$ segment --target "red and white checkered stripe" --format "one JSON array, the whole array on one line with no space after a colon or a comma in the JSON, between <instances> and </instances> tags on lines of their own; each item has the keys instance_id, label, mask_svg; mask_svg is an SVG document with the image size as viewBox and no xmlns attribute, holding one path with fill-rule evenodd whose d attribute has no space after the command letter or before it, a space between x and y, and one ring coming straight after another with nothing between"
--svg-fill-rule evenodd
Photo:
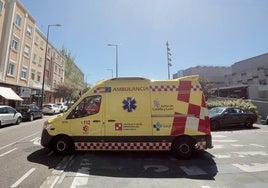
<instances>
[{"instance_id":1,"label":"red and white checkered stripe","mask_svg":"<svg viewBox=\"0 0 268 188\"><path fill-rule=\"evenodd\" d=\"M191 87L191 91L202 91L202 89L200 85L196 85Z\"/></svg>"},{"instance_id":2,"label":"red and white checkered stripe","mask_svg":"<svg viewBox=\"0 0 268 188\"><path fill-rule=\"evenodd\" d=\"M203 150L207 149L206 148L206 141L199 141L201 142L197 142L198 149Z\"/></svg>"},{"instance_id":3,"label":"red and white checkered stripe","mask_svg":"<svg viewBox=\"0 0 268 188\"><path fill-rule=\"evenodd\" d=\"M150 86L150 90L153 92L169 91L178 91L179 87L179 86L174 85L170 85L169 87L169 85L165 86L159 86L155 85L157 86Z\"/></svg>"},{"instance_id":4,"label":"red and white checkered stripe","mask_svg":"<svg viewBox=\"0 0 268 188\"><path fill-rule=\"evenodd\" d=\"M76 142L75 145L76 150L131 150L135 151L146 150L170 150L171 148L171 143L167 142L124 142L125 143L119 142Z\"/></svg>"}]
</instances>

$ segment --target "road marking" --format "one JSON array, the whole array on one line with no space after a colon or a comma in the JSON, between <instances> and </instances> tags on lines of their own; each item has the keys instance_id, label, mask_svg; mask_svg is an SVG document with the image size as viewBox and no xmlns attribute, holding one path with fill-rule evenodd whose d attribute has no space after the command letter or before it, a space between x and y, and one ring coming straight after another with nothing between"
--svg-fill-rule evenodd
<instances>
[{"instance_id":1,"label":"road marking","mask_svg":"<svg viewBox=\"0 0 268 188\"><path fill-rule=\"evenodd\" d=\"M253 156L260 155L264 156L268 156L268 153L261 151L254 151L250 152L232 152L239 155L239 157L244 157L248 155Z\"/></svg>"},{"instance_id":2,"label":"road marking","mask_svg":"<svg viewBox=\"0 0 268 188\"><path fill-rule=\"evenodd\" d=\"M260 148L265 148L265 146L256 144L250 144L251 146L262 147Z\"/></svg>"},{"instance_id":3,"label":"road marking","mask_svg":"<svg viewBox=\"0 0 268 188\"><path fill-rule=\"evenodd\" d=\"M154 170L154 172L158 172L159 173L164 172L169 170L170 169L166 166L162 165L145 165L144 168L146 170L150 169L148 168L153 168Z\"/></svg>"},{"instance_id":4,"label":"road marking","mask_svg":"<svg viewBox=\"0 0 268 188\"><path fill-rule=\"evenodd\" d=\"M17 179L17 183L16 181L12 186L11 184L11 188L18 187L18 185L22 182L29 176L30 176L30 174L34 172L36 169L37 168L33 168L31 169L26 173L18 180Z\"/></svg>"},{"instance_id":5,"label":"road marking","mask_svg":"<svg viewBox=\"0 0 268 188\"><path fill-rule=\"evenodd\" d=\"M221 159L225 159L223 158L227 159L225 158L231 158L231 155L222 155L218 154L220 155L214 154L215 157Z\"/></svg>"},{"instance_id":6,"label":"road marking","mask_svg":"<svg viewBox=\"0 0 268 188\"><path fill-rule=\"evenodd\" d=\"M8 147L13 145L21 141L33 136L37 134L40 134L40 131L36 132L28 136L24 137L20 139L15 142L13 142L4 146L0 147L0 151L1 150Z\"/></svg>"},{"instance_id":7,"label":"road marking","mask_svg":"<svg viewBox=\"0 0 268 188\"><path fill-rule=\"evenodd\" d=\"M251 165L247 165L233 164L232 165L246 172L255 172L268 171L268 163L264 164L258 163L251 163Z\"/></svg>"},{"instance_id":8,"label":"road marking","mask_svg":"<svg viewBox=\"0 0 268 188\"><path fill-rule=\"evenodd\" d=\"M90 172L90 169L92 168L87 167L83 167L79 169L78 170L72 183L71 188L74 188L87 185Z\"/></svg>"},{"instance_id":9,"label":"road marking","mask_svg":"<svg viewBox=\"0 0 268 188\"><path fill-rule=\"evenodd\" d=\"M221 143L225 143L238 142L238 140L213 140L214 144L216 142Z\"/></svg>"},{"instance_id":10,"label":"road marking","mask_svg":"<svg viewBox=\"0 0 268 188\"><path fill-rule=\"evenodd\" d=\"M224 145L214 145L213 143L213 149L220 149L224 148Z\"/></svg>"},{"instance_id":11,"label":"road marking","mask_svg":"<svg viewBox=\"0 0 268 188\"><path fill-rule=\"evenodd\" d=\"M0 154L0 157L2 157L16 150L18 148L14 148L14 149L8 151L4 153Z\"/></svg>"},{"instance_id":12,"label":"road marking","mask_svg":"<svg viewBox=\"0 0 268 188\"><path fill-rule=\"evenodd\" d=\"M181 169L188 175L193 175L191 176L196 175L207 175L207 172L206 172L200 168L196 166L188 166L190 167L184 166L180 166Z\"/></svg>"},{"instance_id":13,"label":"road marking","mask_svg":"<svg viewBox=\"0 0 268 188\"><path fill-rule=\"evenodd\" d=\"M225 138L227 136L223 135L212 135L213 138Z\"/></svg>"}]
</instances>

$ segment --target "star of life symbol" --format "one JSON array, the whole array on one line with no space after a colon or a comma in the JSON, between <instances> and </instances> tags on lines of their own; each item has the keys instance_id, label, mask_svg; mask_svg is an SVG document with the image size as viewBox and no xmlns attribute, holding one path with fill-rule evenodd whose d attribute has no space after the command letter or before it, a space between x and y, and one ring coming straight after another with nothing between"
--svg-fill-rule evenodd
<instances>
[{"instance_id":1,"label":"star of life symbol","mask_svg":"<svg viewBox=\"0 0 268 188\"><path fill-rule=\"evenodd\" d=\"M128 111L126 112L131 112L136 109L137 105L136 107L136 100L131 98L132 97L127 97L127 99L124 99L123 102L123 109L126 110Z\"/></svg>"}]
</instances>

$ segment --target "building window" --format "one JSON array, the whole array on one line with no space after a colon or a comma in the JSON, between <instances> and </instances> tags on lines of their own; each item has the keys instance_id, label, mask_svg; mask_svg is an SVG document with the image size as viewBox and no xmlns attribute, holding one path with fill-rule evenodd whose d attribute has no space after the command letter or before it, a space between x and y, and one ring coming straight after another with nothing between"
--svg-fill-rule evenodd
<instances>
[{"instance_id":1,"label":"building window","mask_svg":"<svg viewBox=\"0 0 268 188\"><path fill-rule=\"evenodd\" d=\"M37 35L35 38L35 45L39 46L38 45L39 37Z\"/></svg>"},{"instance_id":2,"label":"building window","mask_svg":"<svg viewBox=\"0 0 268 188\"><path fill-rule=\"evenodd\" d=\"M21 71L21 78L23 79L27 79L27 73L28 69L25 67L23 67Z\"/></svg>"},{"instance_id":3,"label":"building window","mask_svg":"<svg viewBox=\"0 0 268 188\"><path fill-rule=\"evenodd\" d=\"M265 79L263 80L259 80L259 84L262 85L266 85L266 80Z\"/></svg>"},{"instance_id":4,"label":"building window","mask_svg":"<svg viewBox=\"0 0 268 188\"><path fill-rule=\"evenodd\" d=\"M15 74L15 64L11 62L10 62L8 66L8 70L7 74L11 76L14 76Z\"/></svg>"},{"instance_id":5,"label":"building window","mask_svg":"<svg viewBox=\"0 0 268 188\"><path fill-rule=\"evenodd\" d=\"M19 45L19 39L18 38L14 36L12 40L11 48L16 51L18 51Z\"/></svg>"},{"instance_id":6,"label":"building window","mask_svg":"<svg viewBox=\"0 0 268 188\"><path fill-rule=\"evenodd\" d=\"M28 57L29 59L30 53L30 47L27 45L25 45L24 52L24 56Z\"/></svg>"},{"instance_id":7,"label":"building window","mask_svg":"<svg viewBox=\"0 0 268 188\"><path fill-rule=\"evenodd\" d=\"M30 37L32 36L32 27L28 25L27 27L26 34L29 38Z\"/></svg>"},{"instance_id":8,"label":"building window","mask_svg":"<svg viewBox=\"0 0 268 188\"><path fill-rule=\"evenodd\" d=\"M31 77L32 80L35 80L35 71L32 70Z\"/></svg>"},{"instance_id":9,"label":"building window","mask_svg":"<svg viewBox=\"0 0 268 188\"><path fill-rule=\"evenodd\" d=\"M50 56L50 48L48 47L47 55Z\"/></svg>"},{"instance_id":10,"label":"building window","mask_svg":"<svg viewBox=\"0 0 268 188\"><path fill-rule=\"evenodd\" d=\"M45 42L41 41L40 46L40 47L43 51L44 47L44 43Z\"/></svg>"},{"instance_id":11,"label":"building window","mask_svg":"<svg viewBox=\"0 0 268 188\"><path fill-rule=\"evenodd\" d=\"M33 60L34 65L37 61L37 56L34 52L33 59Z\"/></svg>"},{"instance_id":12,"label":"building window","mask_svg":"<svg viewBox=\"0 0 268 188\"><path fill-rule=\"evenodd\" d=\"M18 14L16 14L16 18L15 22L16 26L19 26L17 27L21 28L22 22L22 17Z\"/></svg>"},{"instance_id":13,"label":"building window","mask_svg":"<svg viewBox=\"0 0 268 188\"><path fill-rule=\"evenodd\" d=\"M58 68L56 64L55 67L54 73L57 73Z\"/></svg>"},{"instance_id":14,"label":"building window","mask_svg":"<svg viewBox=\"0 0 268 188\"><path fill-rule=\"evenodd\" d=\"M40 82L41 80L41 73L39 71L37 74L37 81Z\"/></svg>"},{"instance_id":15,"label":"building window","mask_svg":"<svg viewBox=\"0 0 268 188\"><path fill-rule=\"evenodd\" d=\"M0 1L0 15L2 13L3 7L3 3L4 2Z\"/></svg>"},{"instance_id":16,"label":"building window","mask_svg":"<svg viewBox=\"0 0 268 188\"><path fill-rule=\"evenodd\" d=\"M56 80L54 80L53 83L54 88L56 88Z\"/></svg>"},{"instance_id":17,"label":"building window","mask_svg":"<svg viewBox=\"0 0 268 188\"><path fill-rule=\"evenodd\" d=\"M41 57L39 57L39 65L41 66L42 65L42 61L43 61Z\"/></svg>"}]
</instances>

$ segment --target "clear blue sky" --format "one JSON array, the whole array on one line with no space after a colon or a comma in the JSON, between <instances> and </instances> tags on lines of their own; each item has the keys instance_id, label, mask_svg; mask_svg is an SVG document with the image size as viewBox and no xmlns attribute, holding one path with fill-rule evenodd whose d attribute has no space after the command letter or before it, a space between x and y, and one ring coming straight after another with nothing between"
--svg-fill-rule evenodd
<instances>
[{"instance_id":1,"label":"clear blue sky","mask_svg":"<svg viewBox=\"0 0 268 188\"><path fill-rule=\"evenodd\" d=\"M46 36L47 24L61 24L61 27L51 27L49 40L56 48L61 49L64 45L75 59L75 63L83 72L88 83L93 84L99 80L111 77L113 72L106 69L112 69L115 77L115 47L107 47L107 43L119 44L119 76L140 76L152 79L167 79L168 75L167 70L166 41L169 41L172 57L171 75L179 70L200 65L229 66L235 62L266 53L268 53L268 0L263 0L20 0L35 19L39 28Z\"/></svg>"}]
</instances>

